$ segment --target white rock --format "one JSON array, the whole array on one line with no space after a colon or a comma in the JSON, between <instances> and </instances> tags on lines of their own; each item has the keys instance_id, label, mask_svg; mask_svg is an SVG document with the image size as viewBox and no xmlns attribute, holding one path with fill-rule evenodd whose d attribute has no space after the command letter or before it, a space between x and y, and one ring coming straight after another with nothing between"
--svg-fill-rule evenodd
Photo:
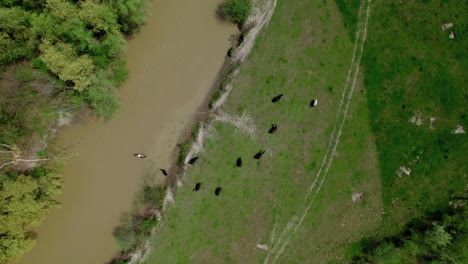
<instances>
[{"instance_id":1,"label":"white rock","mask_svg":"<svg viewBox=\"0 0 468 264\"><path fill-rule=\"evenodd\" d=\"M443 24L442 25L442 30L444 31L452 27L453 27L453 23L445 23Z\"/></svg>"},{"instance_id":2,"label":"white rock","mask_svg":"<svg viewBox=\"0 0 468 264\"><path fill-rule=\"evenodd\" d=\"M397 172L397 173L399 177L402 177L402 173L403 173L409 176L411 173L411 169L405 166L400 166Z\"/></svg>"},{"instance_id":3,"label":"white rock","mask_svg":"<svg viewBox=\"0 0 468 264\"><path fill-rule=\"evenodd\" d=\"M455 128L452 132L452 134L465 134L465 131L463 127L459 124L458 124L456 128L456 130Z\"/></svg>"}]
</instances>

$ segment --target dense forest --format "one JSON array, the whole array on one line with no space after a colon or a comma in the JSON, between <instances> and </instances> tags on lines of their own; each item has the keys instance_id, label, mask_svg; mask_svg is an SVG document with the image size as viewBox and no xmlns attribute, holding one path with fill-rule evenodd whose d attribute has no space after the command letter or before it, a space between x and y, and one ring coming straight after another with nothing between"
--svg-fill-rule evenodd
<instances>
[{"instance_id":1,"label":"dense forest","mask_svg":"<svg viewBox=\"0 0 468 264\"><path fill-rule=\"evenodd\" d=\"M22 255L33 247L36 235L30 230L33 226L38 225L45 217L49 208L57 206L56 197L60 192L62 183L61 176L55 172L57 166L53 164L34 168L24 165L30 161L50 160L53 155L44 151L45 147L51 138L51 132L65 115L69 116L77 111L89 108L97 115L105 119L112 119L118 111L120 106L117 96L117 88L127 77L125 62L121 57L126 45L126 38L137 31L148 16L149 0L10 0L1 0L0 5L0 258L1 263L18 260Z\"/></svg>"}]
</instances>

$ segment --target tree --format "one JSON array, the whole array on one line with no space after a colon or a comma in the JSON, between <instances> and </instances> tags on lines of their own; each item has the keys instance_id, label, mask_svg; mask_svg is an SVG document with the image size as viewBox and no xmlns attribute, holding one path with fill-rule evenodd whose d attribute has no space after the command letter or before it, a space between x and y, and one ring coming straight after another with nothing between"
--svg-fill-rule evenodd
<instances>
[{"instance_id":1,"label":"tree","mask_svg":"<svg viewBox=\"0 0 468 264\"><path fill-rule=\"evenodd\" d=\"M436 250L440 247L444 247L449 244L452 239L452 236L446 231L444 226L436 222L433 222L433 226L430 230L426 232L424 238L426 245L428 245L431 249Z\"/></svg>"},{"instance_id":2,"label":"tree","mask_svg":"<svg viewBox=\"0 0 468 264\"><path fill-rule=\"evenodd\" d=\"M113 86L111 78L111 72L104 70L99 70L92 78L92 87L87 90L84 94L85 99L95 110L98 115L108 120L113 118L120 108L120 103L118 99L117 89Z\"/></svg>"},{"instance_id":3,"label":"tree","mask_svg":"<svg viewBox=\"0 0 468 264\"><path fill-rule=\"evenodd\" d=\"M118 22L121 27L121 31L125 34L130 34L136 32L139 28L146 20L149 15L149 7L150 1L146 0L129 0L125 1L117 0L106 0L111 5L113 10L115 10L117 16Z\"/></svg>"},{"instance_id":4,"label":"tree","mask_svg":"<svg viewBox=\"0 0 468 264\"><path fill-rule=\"evenodd\" d=\"M19 59L32 57L37 46L37 44L32 31L30 28L30 24L31 14L16 7L11 8L0 8L0 65L10 63Z\"/></svg>"},{"instance_id":5,"label":"tree","mask_svg":"<svg viewBox=\"0 0 468 264\"><path fill-rule=\"evenodd\" d=\"M34 239L31 230L31 228L39 224L45 218L47 213L50 208L59 206L55 199L60 192L62 182L59 174L47 172L45 174L36 176L19 175L12 173L5 175L0 173L0 224L0 263L17 260L23 254L31 249L34 244Z\"/></svg>"},{"instance_id":6,"label":"tree","mask_svg":"<svg viewBox=\"0 0 468 264\"><path fill-rule=\"evenodd\" d=\"M91 75L94 69L91 59L86 55L77 56L69 44L59 43L52 45L50 41L44 40L40 47L42 53L40 57L48 68L62 80L66 81L70 81L74 83L74 89L81 92L90 86L91 82Z\"/></svg>"},{"instance_id":7,"label":"tree","mask_svg":"<svg viewBox=\"0 0 468 264\"><path fill-rule=\"evenodd\" d=\"M250 14L251 10L251 0L226 0L219 5L217 13L222 18L233 22L237 24L239 28L242 28L247 19Z\"/></svg>"},{"instance_id":8,"label":"tree","mask_svg":"<svg viewBox=\"0 0 468 264\"><path fill-rule=\"evenodd\" d=\"M102 33L100 32L109 33L114 32L118 30L117 15L110 10L106 3L99 3L93 0L87 0L80 3L79 17L88 25L92 26L92 31L96 33Z\"/></svg>"}]
</instances>

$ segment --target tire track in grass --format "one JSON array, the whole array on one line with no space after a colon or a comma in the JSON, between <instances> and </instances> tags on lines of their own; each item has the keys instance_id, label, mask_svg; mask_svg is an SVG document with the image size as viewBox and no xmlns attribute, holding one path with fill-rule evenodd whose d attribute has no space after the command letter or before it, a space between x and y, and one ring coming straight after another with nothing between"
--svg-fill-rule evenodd
<instances>
[{"instance_id":1,"label":"tire track in grass","mask_svg":"<svg viewBox=\"0 0 468 264\"><path fill-rule=\"evenodd\" d=\"M273 253L275 255L271 263L275 263L290 241L291 237L295 234L305 218L314 202L316 197L321 189L333 161L340 138L342 133L342 129L348 113L349 107L354 91L360 67L360 63L362 56L367 35L367 27L371 9L371 0L362 0L359 12L359 24L356 33L356 37L353 50L353 56L344 89L342 95L334 127L329 139L327 149L318 172L305 198L303 210L301 217L295 216L289 221L286 227L276 241L271 243L272 248L268 252L267 256L264 263L268 263ZM349 89L345 109L342 110L345 96ZM364 7L366 9L364 22L362 22L362 15ZM318 182L320 182L311 199L309 199ZM335 140L335 132L339 123L339 129ZM327 165L322 176L322 169L327 162ZM332 143L334 139L335 141L333 145ZM341 114L342 116L340 121Z\"/></svg>"}]
</instances>

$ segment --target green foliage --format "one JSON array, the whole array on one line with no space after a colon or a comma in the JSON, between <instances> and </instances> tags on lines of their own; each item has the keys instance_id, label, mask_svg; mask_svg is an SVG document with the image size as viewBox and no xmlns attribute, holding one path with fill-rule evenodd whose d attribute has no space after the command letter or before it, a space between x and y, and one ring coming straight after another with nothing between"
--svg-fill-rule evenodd
<instances>
[{"instance_id":1,"label":"green foliage","mask_svg":"<svg viewBox=\"0 0 468 264\"><path fill-rule=\"evenodd\" d=\"M133 216L129 213L124 213L121 218L119 226L114 230L114 236L119 247L122 251L127 251L133 248L136 242L136 233L134 229L134 221Z\"/></svg>"},{"instance_id":2,"label":"green foliage","mask_svg":"<svg viewBox=\"0 0 468 264\"><path fill-rule=\"evenodd\" d=\"M31 13L28 12L16 7L11 8L0 8L0 65L10 63L23 58L30 58L34 55L34 51L37 44L35 37L31 29Z\"/></svg>"},{"instance_id":3,"label":"green foliage","mask_svg":"<svg viewBox=\"0 0 468 264\"><path fill-rule=\"evenodd\" d=\"M42 72L45 73L49 72L49 70L45 65L42 59L38 58L35 59L30 62L31 67L38 69Z\"/></svg>"},{"instance_id":4,"label":"green foliage","mask_svg":"<svg viewBox=\"0 0 468 264\"><path fill-rule=\"evenodd\" d=\"M126 252L130 251L136 248L142 244L150 235L152 229L157 225L158 221L154 216L145 219L140 216L134 215L130 213L124 213L121 218L119 226L115 229L113 233L116 240L118 246L121 251Z\"/></svg>"},{"instance_id":5,"label":"green foliage","mask_svg":"<svg viewBox=\"0 0 468 264\"><path fill-rule=\"evenodd\" d=\"M0 143L4 143L12 145L17 145L21 150L26 151L30 144L30 138L35 134L42 137L46 132L50 124L50 118L57 103L53 104L47 101L47 97L37 92L34 88L32 84L37 85L46 85L45 82L30 83L25 81L30 81L32 77L40 76L41 74L36 72L25 65L9 69L5 75L9 76L13 75L17 80L14 84L16 89L12 91L0 89Z\"/></svg>"},{"instance_id":6,"label":"green foliage","mask_svg":"<svg viewBox=\"0 0 468 264\"><path fill-rule=\"evenodd\" d=\"M228 20L237 24L239 28L242 28L247 19L251 12L252 6L251 0L226 0L220 4L217 11L218 15L223 19Z\"/></svg>"},{"instance_id":7,"label":"green foliage","mask_svg":"<svg viewBox=\"0 0 468 264\"><path fill-rule=\"evenodd\" d=\"M35 77L32 71L26 67L21 67L17 69L15 73L15 79L19 81L20 82L29 82L34 80L35 78Z\"/></svg>"},{"instance_id":8,"label":"green foliage","mask_svg":"<svg viewBox=\"0 0 468 264\"><path fill-rule=\"evenodd\" d=\"M54 124L57 115L55 111L67 104L77 108L84 100L95 110L96 114L106 119L113 118L120 107L117 94L117 88L127 77L125 62L121 57L126 44L124 34L128 35L138 30L149 14L149 0L131 0L127 1L115 0L104 1L94 0L75 1L61 0L0 0L0 66L7 65L1 69L0 92L0 142L16 146L25 154L33 148L32 140L43 139ZM53 198L59 193L62 179L43 169L37 169L30 172L30 176L12 174L8 176L0 175L0 263L16 260L25 252L31 249L34 243L31 227L37 224L44 218L48 208L57 205ZM135 234L122 228L118 233L122 240L122 248L127 248L140 238L140 233ZM155 224L154 220L140 219L134 223L142 223L142 232L147 233L148 228ZM160 204L160 196L147 194L146 199L153 204ZM25 59L31 61L29 68L20 61ZM74 90L66 89L60 84L72 85ZM40 150L36 155L41 158L46 154ZM54 75L45 77L45 73ZM52 81L53 77L59 81Z\"/></svg>"},{"instance_id":9,"label":"green foliage","mask_svg":"<svg viewBox=\"0 0 468 264\"><path fill-rule=\"evenodd\" d=\"M450 195L463 193L466 180L462 177L468 168L465 159L468 141L462 136L451 134L452 130L459 124L466 128L468 124L466 117L466 102L468 95L465 73L468 69L466 46L468 45L467 30L463 10L458 7L465 5L463 1L407 1L401 2L377 0L373 2L372 16L369 22L367 40L362 62L365 73L364 80L368 91L367 98L371 116L371 124L376 140L382 177L383 199L386 213L383 219L382 229L386 232L395 232L410 218L448 202ZM345 23L354 24L358 11L353 2L337 0L338 5L343 13ZM408 166L412 172L410 176L398 177L396 172L400 166ZM418 126L408 121L417 113L421 113L422 125ZM450 21L454 26L448 30L442 30L441 25ZM451 30L457 35L453 40L449 38Z\"/></svg>"},{"instance_id":10,"label":"green foliage","mask_svg":"<svg viewBox=\"0 0 468 264\"><path fill-rule=\"evenodd\" d=\"M113 84L117 86L118 85L122 84L128 77L128 72L125 67L125 61L120 59L121 60L116 60L113 66L113 74L112 78Z\"/></svg>"},{"instance_id":11,"label":"green foliage","mask_svg":"<svg viewBox=\"0 0 468 264\"><path fill-rule=\"evenodd\" d=\"M366 238L361 240L357 245L360 249L355 251L351 258L354 263L419 263L423 262L428 263L466 263L468 251L464 248L468 231L465 221L466 217L466 210L462 208L455 209L451 208L446 209L429 213L422 218L418 219L414 219L405 226L402 232L395 236L387 237L376 239Z\"/></svg>"},{"instance_id":12,"label":"green foliage","mask_svg":"<svg viewBox=\"0 0 468 264\"><path fill-rule=\"evenodd\" d=\"M113 85L108 71L100 70L92 79L92 87L85 91L83 95L85 100L92 106L97 114L107 120L109 120L113 118L120 108L120 103L118 100L118 96L117 89Z\"/></svg>"},{"instance_id":13,"label":"green foliage","mask_svg":"<svg viewBox=\"0 0 468 264\"><path fill-rule=\"evenodd\" d=\"M117 17L112 11L108 5L101 4L95 1L91 0L87 0L79 3L80 8L78 14L79 18L84 21L87 26L92 28L93 33L98 34L102 34L114 32L118 30Z\"/></svg>"},{"instance_id":14,"label":"green foliage","mask_svg":"<svg viewBox=\"0 0 468 264\"><path fill-rule=\"evenodd\" d=\"M124 34L130 34L138 30L139 26L147 19L150 0L138 0L122 1L118 0L102 1L89 0L81 1L49 0L34 1L26 0L10 0L0 3L0 49L7 52L0 52L0 65L14 62L23 59L29 59L39 53L38 58L32 60L31 65L43 72L50 72L59 78L61 82L71 86L79 93L85 93L77 96L85 99L98 114L106 119L111 119L121 106L117 99L116 86L120 85L127 77L125 63L120 57L126 45ZM21 82L32 80L25 72L18 72L17 76Z\"/></svg>"},{"instance_id":15,"label":"green foliage","mask_svg":"<svg viewBox=\"0 0 468 264\"><path fill-rule=\"evenodd\" d=\"M358 9L359 11L361 1L359 0L335 0L336 3L339 9L342 14L343 20L345 26L348 30L348 33L351 39L354 41L356 28L357 27L358 19Z\"/></svg>"},{"instance_id":16,"label":"green foliage","mask_svg":"<svg viewBox=\"0 0 468 264\"><path fill-rule=\"evenodd\" d=\"M154 186L144 186L142 190L143 194L143 204L150 206L157 209L161 209L163 204L164 199L166 194L165 188L158 186L152 187Z\"/></svg>"},{"instance_id":17,"label":"green foliage","mask_svg":"<svg viewBox=\"0 0 468 264\"><path fill-rule=\"evenodd\" d=\"M43 172L41 177L34 177L21 174L10 173L9 175L0 174L0 224L0 262L3 263L10 261L18 260L20 256L31 249L34 244L34 239L32 235L32 227L37 226L46 216L49 209L58 205L55 199L60 192L62 183L61 176L55 173L47 171Z\"/></svg>"},{"instance_id":18,"label":"green foliage","mask_svg":"<svg viewBox=\"0 0 468 264\"><path fill-rule=\"evenodd\" d=\"M116 13L118 22L121 27L121 31L125 34L131 34L137 32L139 28L146 20L149 15L149 10L150 0L129 0L125 1L115 0L109 0L109 4Z\"/></svg>"},{"instance_id":19,"label":"green foliage","mask_svg":"<svg viewBox=\"0 0 468 264\"><path fill-rule=\"evenodd\" d=\"M157 225L158 221L159 220L155 217L153 217L142 221L141 222L138 227L139 231L149 237L150 234L153 228Z\"/></svg>"},{"instance_id":20,"label":"green foliage","mask_svg":"<svg viewBox=\"0 0 468 264\"><path fill-rule=\"evenodd\" d=\"M87 55L77 56L73 50L71 45L63 43L58 43L54 45L48 40L44 40L40 47L41 53L41 58L46 66L48 68L62 80L67 81L71 81L74 85L74 89L80 92L83 91L91 85L91 78L94 67L92 61Z\"/></svg>"},{"instance_id":21,"label":"green foliage","mask_svg":"<svg viewBox=\"0 0 468 264\"><path fill-rule=\"evenodd\" d=\"M154 211L162 208L164 199L166 194L166 187L150 183L154 176L155 171L150 171L146 179L150 182L144 182L135 197L133 207L134 211L131 213L125 213L121 216L120 223L117 228L114 229L114 236L119 247L124 254L141 246L148 239L153 228L157 225L158 220Z\"/></svg>"}]
</instances>

